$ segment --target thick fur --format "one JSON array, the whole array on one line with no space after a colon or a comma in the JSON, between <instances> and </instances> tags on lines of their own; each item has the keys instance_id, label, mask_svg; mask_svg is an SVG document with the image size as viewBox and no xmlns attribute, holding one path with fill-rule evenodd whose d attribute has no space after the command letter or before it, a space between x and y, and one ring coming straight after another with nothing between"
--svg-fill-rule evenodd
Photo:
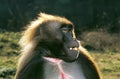
<instances>
[{"instance_id":1,"label":"thick fur","mask_svg":"<svg viewBox=\"0 0 120 79\"><path fill-rule=\"evenodd\" d=\"M40 78L39 74L44 74L40 72L44 70L40 69L42 68L41 61L44 61L38 56L40 53L41 52L46 52L46 51L41 49L38 54L37 52L36 54L36 49L38 44L44 36L41 36L39 33L39 28L45 23L49 21L54 21L52 20L62 22L69 24L70 24L74 25L70 21L62 17L62 18L58 16L54 16L42 13L41 13L37 19L30 23L32 24L28 25L26 29L23 33L23 34L22 38L21 38L19 43L22 49L22 53L18 63L17 71L14 79L38 79L42 79L42 75L41 78ZM80 64L81 62L82 69L85 71L83 71L86 77L86 79L102 79L98 68L95 63L93 59L85 49L81 46L79 48L80 53L79 62ZM34 71L32 73L35 75L26 75L31 72L30 71L29 69L27 72L21 72L21 70L25 70L25 66L28 65L27 67L31 66L29 65L31 64L35 64L36 66L32 68L37 68L39 69L34 69ZM28 77L24 77L21 75L25 74L25 76L30 76ZM31 63L30 64L30 60L32 62L31 59L35 62ZM34 60L35 59L37 59L37 61L35 61Z\"/></svg>"}]
</instances>

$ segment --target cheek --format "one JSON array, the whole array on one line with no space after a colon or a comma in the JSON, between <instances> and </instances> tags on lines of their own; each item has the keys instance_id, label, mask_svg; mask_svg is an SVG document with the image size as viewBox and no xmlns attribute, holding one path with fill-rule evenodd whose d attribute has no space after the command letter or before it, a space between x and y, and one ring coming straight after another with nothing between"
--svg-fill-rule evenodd
<instances>
[{"instance_id":1,"label":"cheek","mask_svg":"<svg viewBox=\"0 0 120 79\"><path fill-rule=\"evenodd\" d=\"M57 39L57 40L62 42L63 40L63 35L60 33L56 32L55 34L54 32L55 39Z\"/></svg>"}]
</instances>

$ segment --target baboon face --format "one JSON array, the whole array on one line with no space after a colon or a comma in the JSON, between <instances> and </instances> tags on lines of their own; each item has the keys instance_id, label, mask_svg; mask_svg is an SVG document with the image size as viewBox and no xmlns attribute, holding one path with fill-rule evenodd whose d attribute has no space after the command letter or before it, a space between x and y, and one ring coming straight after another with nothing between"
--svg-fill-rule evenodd
<instances>
[{"instance_id":1,"label":"baboon face","mask_svg":"<svg viewBox=\"0 0 120 79\"><path fill-rule=\"evenodd\" d=\"M79 46L79 44L76 38L75 37L74 32L74 28L72 24L68 24L63 22L55 21L49 21L51 22L44 23L40 28L40 34L41 38L40 45L41 47L50 51L50 53L49 53L45 56L59 58L65 61L72 61L76 60L79 54L78 50L77 49Z\"/></svg>"},{"instance_id":2,"label":"baboon face","mask_svg":"<svg viewBox=\"0 0 120 79\"><path fill-rule=\"evenodd\" d=\"M41 47L50 51L50 53L49 53L45 56L59 58L64 60L65 61L72 61L76 60L79 54L78 50L77 49L79 46L79 44L76 38L75 37L74 32L74 28L72 24L68 24L63 22L55 21L52 21L48 22L44 24L40 27L40 34L42 38L40 42L40 45Z\"/></svg>"}]
</instances>

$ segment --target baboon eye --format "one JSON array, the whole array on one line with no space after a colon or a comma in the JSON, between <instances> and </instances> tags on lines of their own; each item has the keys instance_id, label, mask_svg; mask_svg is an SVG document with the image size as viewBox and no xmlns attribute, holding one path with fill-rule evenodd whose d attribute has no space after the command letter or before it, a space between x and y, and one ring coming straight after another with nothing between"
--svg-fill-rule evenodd
<instances>
[{"instance_id":1,"label":"baboon eye","mask_svg":"<svg viewBox=\"0 0 120 79\"><path fill-rule=\"evenodd\" d=\"M72 25L62 24L61 27L60 27L63 33L67 33L71 31L72 31L73 27Z\"/></svg>"},{"instance_id":2,"label":"baboon eye","mask_svg":"<svg viewBox=\"0 0 120 79\"><path fill-rule=\"evenodd\" d=\"M62 32L67 33L71 30L67 28L62 28Z\"/></svg>"}]
</instances>

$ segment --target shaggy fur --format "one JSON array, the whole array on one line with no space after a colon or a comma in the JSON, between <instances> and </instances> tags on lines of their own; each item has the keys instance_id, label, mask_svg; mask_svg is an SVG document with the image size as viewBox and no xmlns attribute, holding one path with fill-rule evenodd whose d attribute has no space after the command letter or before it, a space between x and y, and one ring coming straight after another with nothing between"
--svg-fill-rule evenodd
<instances>
[{"instance_id":1,"label":"shaggy fur","mask_svg":"<svg viewBox=\"0 0 120 79\"><path fill-rule=\"evenodd\" d=\"M22 37L19 42L20 45L22 49L22 51L21 49L22 53L18 63L17 74L27 62L28 61L31 59L32 55L34 55L34 52L37 45L41 40L42 39L41 37L43 36L39 35L39 31L38 31L41 26L50 21L57 21L73 25L72 22L71 22L65 18L57 16L47 15L49 14L40 13L39 17L28 25L26 29L23 33ZM83 59L79 61L83 62L83 60L86 64L86 62L96 68L96 69L98 73L99 79L102 79L100 75L99 69L98 68L95 63L93 59L88 53L81 45L78 50L80 51L80 55ZM85 74L87 77L87 68L82 67L85 69ZM94 76L94 74L90 75L93 76ZM75 33L74 36L72 37L75 37ZM17 79L16 76L15 79ZM88 72L89 74L89 71Z\"/></svg>"}]
</instances>

